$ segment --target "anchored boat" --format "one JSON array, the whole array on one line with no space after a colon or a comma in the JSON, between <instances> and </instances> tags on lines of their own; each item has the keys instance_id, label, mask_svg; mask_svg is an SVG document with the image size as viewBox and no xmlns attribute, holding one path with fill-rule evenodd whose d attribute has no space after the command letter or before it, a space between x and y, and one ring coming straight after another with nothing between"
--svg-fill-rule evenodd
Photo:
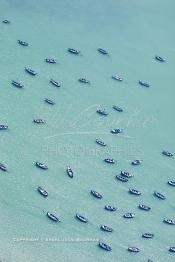
<instances>
[{"instance_id":1,"label":"anchored boat","mask_svg":"<svg viewBox=\"0 0 175 262\"><path fill-rule=\"evenodd\" d=\"M6 125L2 125L1 123L0 128L0 130L4 130L8 129L8 126Z\"/></svg>"},{"instance_id":2,"label":"anchored boat","mask_svg":"<svg viewBox=\"0 0 175 262\"><path fill-rule=\"evenodd\" d=\"M114 75L113 74L112 79L119 81L123 81L123 79L121 77Z\"/></svg>"},{"instance_id":3,"label":"anchored boat","mask_svg":"<svg viewBox=\"0 0 175 262\"><path fill-rule=\"evenodd\" d=\"M141 195L141 192L135 189L131 189L130 187L129 192L130 193L136 195Z\"/></svg>"},{"instance_id":4,"label":"anchored boat","mask_svg":"<svg viewBox=\"0 0 175 262\"><path fill-rule=\"evenodd\" d=\"M108 232L113 232L113 229L105 225L101 225L100 229L101 227L101 230Z\"/></svg>"},{"instance_id":5,"label":"anchored boat","mask_svg":"<svg viewBox=\"0 0 175 262\"><path fill-rule=\"evenodd\" d=\"M28 67L25 67L25 71L34 76L37 75L37 72L32 69Z\"/></svg>"},{"instance_id":6,"label":"anchored boat","mask_svg":"<svg viewBox=\"0 0 175 262\"><path fill-rule=\"evenodd\" d=\"M139 253L140 249L136 247L130 247L129 246L128 251L137 253L138 251Z\"/></svg>"},{"instance_id":7,"label":"anchored boat","mask_svg":"<svg viewBox=\"0 0 175 262\"><path fill-rule=\"evenodd\" d=\"M174 155L168 151L164 150L163 149L162 154L166 156L171 157Z\"/></svg>"},{"instance_id":8,"label":"anchored boat","mask_svg":"<svg viewBox=\"0 0 175 262\"><path fill-rule=\"evenodd\" d=\"M166 60L161 57L157 55L155 55L155 59L159 61L160 62L166 62L164 61Z\"/></svg>"},{"instance_id":9,"label":"anchored boat","mask_svg":"<svg viewBox=\"0 0 175 262\"><path fill-rule=\"evenodd\" d=\"M73 178L74 174L74 173L70 166L67 166L67 173L70 178Z\"/></svg>"},{"instance_id":10,"label":"anchored boat","mask_svg":"<svg viewBox=\"0 0 175 262\"><path fill-rule=\"evenodd\" d=\"M87 223L88 221L88 219L81 215L77 213L76 216L77 219L84 223Z\"/></svg>"},{"instance_id":11,"label":"anchored boat","mask_svg":"<svg viewBox=\"0 0 175 262\"><path fill-rule=\"evenodd\" d=\"M167 183L172 186L175 186L175 181L168 181Z\"/></svg>"},{"instance_id":12,"label":"anchored boat","mask_svg":"<svg viewBox=\"0 0 175 262\"><path fill-rule=\"evenodd\" d=\"M18 43L23 46L29 46L29 44L28 43L24 41L18 40Z\"/></svg>"},{"instance_id":13,"label":"anchored boat","mask_svg":"<svg viewBox=\"0 0 175 262\"><path fill-rule=\"evenodd\" d=\"M99 247L107 251L111 251L112 249L112 247L111 246L106 244L103 242L99 242Z\"/></svg>"},{"instance_id":14,"label":"anchored boat","mask_svg":"<svg viewBox=\"0 0 175 262\"><path fill-rule=\"evenodd\" d=\"M36 166L44 170L47 170L48 168L48 166L40 162L36 162Z\"/></svg>"},{"instance_id":15,"label":"anchored boat","mask_svg":"<svg viewBox=\"0 0 175 262\"><path fill-rule=\"evenodd\" d=\"M112 211L112 212L117 210L117 208L113 206L109 205L106 205L105 208L106 210L111 211Z\"/></svg>"},{"instance_id":16,"label":"anchored boat","mask_svg":"<svg viewBox=\"0 0 175 262\"><path fill-rule=\"evenodd\" d=\"M139 204L138 208L139 206L139 209L146 211L148 211L152 208L143 204Z\"/></svg>"},{"instance_id":17,"label":"anchored boat","mask_svg":"<svg viewBox=\"0 0 175 262\"><path fill-rule=\"evenodd\" d=\"M56 222L60 222L59 218L54 214L49 212L47 212L47 216L53 221Z\"/></svg>"},{"instance_id":18,"label":"anchored boat","mask_svg":"<svg viewBox=\"0 0 175 262\"><path fill-rule=\"evenodd\" d=\"M106 116L108 115L108 112L104 109L98 109L96 112L101 115Z\"/></svg>"},{"instance_id":19,"label":"anchored boat","mask_svg":"<svg viewBox=\"0 0 175 262\"><path fill-rule=\"evenodd\" d=\"M44 124L45 122L45 120L41 119L34 119L33 122L39 124Z\"/></svg>"},{"instance_id":20,"label":"anchored boat","mask_svg":"<svg viewBox=\"0 0 175 262\"><path fill-rule=\"evenodd\" d=\"M116 175L116 178L121 181L124 182L128 182L128 179L127 178L120 175Z\"/></svg>"},{"instance_id":21,"label":"anchored boat","mask_svg":"<svg viewBox=\"0 0 175 262\"><path fill-rule=\"evenodd\" d=\"M81 78L77 80L80 82L86 84L90 84L90 81L84 78Z\"/></svg>"},{"instance_id":22,"label":"anchored boat","mask_svg":"<svg viewBox=\"0 0 175 262\"><path fill-rule=\"evenodd\" d=\"M113 109L119 112L123 112L123 109L122 108L115 105L114 104Z\"/></svg>"},{"instance_id":23,"label":"anchored boat","mask_svg":"<svg viewBox=\"0 0 175 262\"><path fill-rule=\"evenodd\" d=\"M96 143L102 146L104 146L108 145L101 140L97 139L96 140L95 139Z\"/></svg>"},{"instance_id":24,"label":"anchored boat","mask_svg":"<svg viewBox=\"0 0 175 262\"><path fill-rule=\"evenodd\" d=\"M53 79L50 79L50 84L51 82L54 86L59 87L62 85L57 81Z\"/></svg>"},{"instance_id":25,"label":"anchored boat","mask_svg":"<svg viewBox=\"0 0 175 262\"><path fill-rule=\"evenodd\" d=\"M68 48L68 52L73 53L71 54L79 55L80 53L81 52L77 50L72 48Z\"/></svg>"},{"instance_id":26,"label":"anchored boat","mask_svg":"<svg viewBox=\"0 0 175 262\"><path fill-rule=\"evenodd\" d=\"M54 63L58 62L54 59L52 58L47 58L44 60L48 63L56 64Z\"/></svg>"},{"instance_id":27,"label":"anchored boat","mask_svg":"<svg viewBox=\"0 0 175 262\"><path fill-rule=\"evenodd\" d=\"M14 85L15 87L22 88L24 85L23 84L17 81L13 80L12 79L12 83L11 81L12 85Z\"/></svg>"},{"instance_id":28,"label":"anchored boat","mask_svg":"<svg viewBox=\"0 0 175 262\"><path fill-rule=\"evenodd\" d=\"M104 49L100 48L96 49L98 50L98 52L104 55L108 55L108 52Z\"/></svg>"},{"instance_id":29,"label":"anchored boat","mask_svg":"<svg viewBox=\"0 0 175 262\"><path fill-rule=\"evenodd\" d=\"M39 186L37 189L37 190L42 196L47 197L48 196L48 192L41 187Z\"/></svg>"},{"instance_id":30,"label":"anchored boat","mask_svg":"<svg viewBox=\"0 0 175 262\"><path fill-rule=\"evenodd\" d=\"M7 170L7 168L4 164L0 163L0 168L1 170L6 172Z\"/></svg>"},{"instance_id":31,"label":"anchored boat","mask_svg":"<svg viewBox=\"0 0 175 262\"><path fill-rule=\"evenodd\" d=\"M135 214L133 213L127 213L123 215L123 217L128 219L136 217L135 216Z\"/></svg>"},{"instance_id":32,"label":"anchored boat","mask_svg":"<svg viewBox=\"0 0 175 262\"><path fill-rule=\"evenodd\" d=\"M53 100L46 98L45 98L44 101L49 104L52 105L56 104L55 103Z\"/></svg>"},{"instance_id":33,"label":"anchored boat","mask_svg":"<svg viewBox=\"0 0 175 262\"><path fill-rule=\"evenodd\" d=\"M170 247L169 250L171 252L175 252L175 247Z\"/></svg>"},{"instance_id":34,"label":"anchored boat","mask_svg":"<svg viewBox=\"0 0 175 262\"><path fill-rule=\"evenodd\" d=\"M127 178L130 178L134 176L130 173L125 171L121 171L121 175Z\"/></svg>"},{"instance_id":35,"label":"anchored boat","mask_svg":"<svg viewBox=\"0 0 175 262\"><path fill-rule=\"evenodd\" d=\"M10 24L10 21L8 20L3 20L2 23L6 24Z\"/></svg>"},{"instance_id":36,"label":"anchored boat","mask_svg":"<svg viewBox=\"0 0 175 262\"><path fill-rule=\"evenodd\" d=\"M154 191L154 195L158 198L162 200L165 200L167 198L165 196L157 191Z\"/></svg>"},{"instance_id":37,"label":"anchored boat","mask_svg":"<svg viewBox=\"0 0 175 262\"><path fill-rule=\"evenodd\" d=\"M164 221L166 223L171 225L175 225L175 220L171 219L169 219L165 218Z\"/></svg>"},{"instance_id":38,"label":"anchored boat","mask_svg":"<svg viewBox=\"0 0 175 262\"><path fill-rule=\"evenodd\" d=\"M115 160L110 158L106 158L105 160L104 158L104 161L110 164L115 164Z\"/></svg>"},{"instance_id":39,"label":"anchored boat","mask_svg":"<svg viewBox=\"0 0 175 262\"><path fill-rule=\"evenodd\" d=\"M150 88L150 84L148 84L148 83L141 80L139 80L139 84L143 86L148 88L149 86Z\"/></svg>"},{"instance_id":40,"label":"anchored boat","mask_svg":"<svg viewBox=\"0 0 175 262\"><path fill-rule=\"evenodd\" d=\"M142 234L143 239L144 238L148 238L149 239L154 237L154 234L152 233L146 233Z\"/></svg>"},{"instance_id":41,"label":"anchored boat","mask_svg":"<svg viewBox=\"0 0 175 262\"><path fill-rule=\"evenodd\" d=\"M95 197L99 199L102 199L103 197L101 194L96 191L92 190L91 189L91 194Z\"/></svg>"},{"instance_id":42,"label":"anchored boat","mask_svg":"<svg viewBox=\"0 0 175 262\"><path fill-rule=\"evenodd\" d=\"M132 161L131 164L134 165L138 165L142 164L143 160L137 160L139 159Z\"/></svg>"},{"instance_id":43,"label":"anchored boat","mask_svg":"<svg viewBox=\"0 0 175 262\"><path fill-rule=\"evenodd\" d=\"M123 133L123 129L122 129L116 128L118 129L112 129L111 132L113 134L118 134Z\"/></svg>"}]
</instances>

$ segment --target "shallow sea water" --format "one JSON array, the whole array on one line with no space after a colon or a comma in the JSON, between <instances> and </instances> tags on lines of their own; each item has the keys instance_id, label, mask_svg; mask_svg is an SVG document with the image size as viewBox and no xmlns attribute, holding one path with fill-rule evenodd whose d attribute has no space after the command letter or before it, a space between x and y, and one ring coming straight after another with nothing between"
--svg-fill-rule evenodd
<instances>
[{"instance_id":1,"label":"shallow sea water","mask_svg":"<svg viewBox=\"0 0 175 262\"><path fill-rule=\"evenodd\" d=\"M175 146L174 134L175 129L174 118L174 88L175 76L174 72L175 56L174 12L175 4L173 0L160 1L116 0L103 1L34 0L30 1L8 0L0 0L0 20L9 19L11 24L0 24L1 74L0 79L1 97L0 123L9 125L9 130L0 132L1 151L0 161L8 166L9 173L0 172L0 222L0 243L1 249L0 260L5 262L62 261L94 261L146 262L149 258L156 262L174 262L175 256L168 251L169 246L175 246L175 228L161 222L166 217L175 219L175 189L167 185L167 180L173 180L175 171L174 159L162 156L161 151L165 149L173 153ZM114 178L122 170L130 171L135 176L127 183L121 183ZM59 216L62 222L56 225L46 218L46 211L55 211ZM98 247L98 240L102 240L112 245L112 252L105 252ZM89 218L89 224L82 224L74 218L77 211ZM35 191L39 184L49 192L49 196L46 200ZM35 161L42 161L50 167L45 173L34 166ZM26 87L22 90L13 87L10 83L12 79L21 81ZM66 51L68 47L80 49L83 56L73 56ZM75 172L75 178L71 180L66 174L65 168L68 163ZM95 113L98 107L106 108L109 113L109 117L102 117ZM131 186L143 192L141 197L129 195L128 190ZM102 232L99 228L102 223L114 228L113 234ZM23 70L26 65L39 72L36 77L32 77ZM165 201L161 201L153 196L154 189L168 196ZM91 188L103 194L103 200L94 199L90 194ZM150 205L153 209L149 212L140 211L137 207L139 203ZM104 211L105 204L118 206L118 211L113 213ZM137 158L145 160L141 166L136 167L130 166L130 161ZM103 162L104 157L113 157L118 163L111 166ZM124 133L120 135L110 135L111 128L124 128ZM125 212L135 212L136 216L133 220L126 220L122 217ZM133 255L127 251L128 246L140 247L141 252ZM59 89L49 83L50 77L59 80L62 84ZM103 140L109 145L103 149L94 142L97 137ZM58 60L58 64L52 65L44 62L45 57L52 57ZM91 81L91 85L83 85L76 80L81 77L86 77ZM146 232L153 232L156 236L150 240L144 239L140 236ZM152 84L150 88L144 88L138 85L139 78ZM109 51L110 56L103 56L96 51L99 46ZM46 125L37 125L32 122L34 118L42 118L46 120ZM125 79L122 83L111 79L112 74L119 74ZM155 53L166 59L166 63L160 63L154 60ZM29 42L30 47L22 47L17 44L18 39ZM43 101L46 96L57 103L51 107ZM111 108L115 104L125 109L123 113L116 112Z\"/></svg>"}]
</instances>

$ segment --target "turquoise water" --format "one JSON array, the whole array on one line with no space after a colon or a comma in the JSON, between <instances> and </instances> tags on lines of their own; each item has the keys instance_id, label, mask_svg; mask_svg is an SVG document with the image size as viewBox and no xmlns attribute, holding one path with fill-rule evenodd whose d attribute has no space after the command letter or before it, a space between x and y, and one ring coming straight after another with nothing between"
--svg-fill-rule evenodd
<instances>
[{"instance_id":1,"label":"turquoise water","mask_svg":"<svg viewBox=\"0 0 175 262\"><path fill-rule=\"evenodd\" d=\"M9 130L0 133L1 148L0 161L8 166L9 173L0 172L0 209L0 243L1 249L0 260L8 262L35 261L100 261L143 262L150 258L155 262L174 261L175 257L167 249L175 244L175 228L161 222L165 217L174 218L174 203L175 195L174 188L167 185L167 180L174 180L174 159L161 156L161 151L165 149L174 152L175 142L173 138L175 126L173 122L174 83L175 79L174 69L175 57L174 12L175 4L172 0L139 1L135 0L101 1L67 1L39 1L0 0L0 20L11 19L11 25L0 24L1 71L0 82L1 93L0 100L1 107L0 124L8 124ZM135 176L126 184L121 183L114 178L122 170L128 170ZM56 225L45 216L47 211L53 211L58 214L62 222ZM77 211L89 218L89 224L82 224L73 218ZM102 240L112 246L112 252L106 252L98 248L98 240ZM45 200L35 191L39 184L49 192L49 197ZM45 173L34 166L35 161L42 161L50 167ZM109 110L109 117L101 117L94 112L100 106ZM72 181L66 174L65 168L68 163L75 170L75 177ZM102 223L114 227L114 232L110 234L100 231L99 227ZM156 189L167 196L167 201L160 201L151 194ZM12 87L10 83L12 79L21 81L26 87L22 90ZM83 56L73 56L66 51L68 47L80 49ZM102 208L107 204L116 205L119 211L113 213L107 212ZM153 208L149 213L137 209L139 202L149 205ZM127 192L130 187L141 190L143 196L135 197ZM24 70L25 65L38 71L36 78L28 75ZM91 188L103 194L103 200L94 199L90 194ZM137 167L130 166L130 161L137 158L144 159L143 165ZM152 84L149 89L138 86L137 79L142 79ZM50 78L58 79L62 84L59 90L48 82ZM36 125L32 122L34 118L44 118L48 124L42 126ZM113 128L124 128L124 134L113 136L109 131ZM117 160L117 165L108 165L103 162L104 157L111 157ZM132 220L126 220L122 217L125 212L136 212L136 217ZM94 143L95 138L100 138L108 144L107 148L102 148ZM76 80L81 77L87 77L91 82L90 86L82 85ZM111 53L109 57L101 55L96 51L99 46L106 49ZM146 232L153 232L156 236L150 240L145 240L140 236ZM141 251L137 254L130 254L126 249L130 246L139 247ZM58 60L58 64L52 65L44 62L45 57L52 57ZM166 58L166 63L159 63L154 60L155 53ZM112 74L119 74L125 79L122 83L111 79ZM25 48L17 44L17 38L29 42L30 46ZM51 107L43 101L46 96L57 103ZM111 108L115 104L122 107L125 111L120 114ZM49 237L53 241L47 241Z\"/></svg>"}]
</instances>

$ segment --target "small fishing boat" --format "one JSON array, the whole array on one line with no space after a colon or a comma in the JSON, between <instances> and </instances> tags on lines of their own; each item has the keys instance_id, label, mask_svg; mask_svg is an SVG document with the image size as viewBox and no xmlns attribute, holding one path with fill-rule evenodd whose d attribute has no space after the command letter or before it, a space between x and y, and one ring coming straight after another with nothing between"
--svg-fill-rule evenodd
<instances>
[{"instance_id":1,"label":"small fishing boat","mask_svg":"<svg viewBox=\"0 0 175 262\"><path fill-rule=\"evenodd\" d=\"M121 181L124 182L128 182L128 179L127 178L120 175L116 175L116 178Z\"/></svg>"},{"instance_id":2,"label":"small fishing boat","mask_svg":"<svg viewBox=\"0 0 175 262\"><path fill-rule=\"evenodd\" d=\"M139 204L138 208L139 206L139 209L146 211L152 210L150 209L152 208L143 204Z\"/></svg>"},{"instance_id":3,"label":"small fishing boat","mask_svg":"<svg viewBox=\"0 0 175 262\"><path fill-rule=\"evenodd\" d=\"M110 158L106 158L105 160L104 158L104 161L110 164L115 164L115 160Z\"/></svg>"},{"instance_id":4,"label":"small fishing boat","mask_svg":"<svg viewBox=\"0 0 175 262\"><path fill-rule=\"evenodd\" d=\"M154 195L158 198L162 200L165 200L167 198L165 196L157 191L154 191Z\"/></svg>"},{"instance_id":5,"label":"small fishing boat","mask_svg":"<svg viewBox=\"0 0 175 262\"><path fill-rule=\"evenodd\" d=\"M23 46L29 46L29 44L28 43L24 41L18 40L18 43Z\"/></svg>"},{"instance_id":6,"label":"small fishing boat","mask_svg":"<svg viewBox=\"0 0 175 262\"><path fill-rule=\"evenodd\" d=\"M58 62L54 59L52 58L47 58L46 57L45 62L54 64Z\"/></svg>"},{"instance_id":7,"label":"small fishing boat","mask_svg":"<svg viewBox=\"0 0 175 262\"><path fill-rule=\"evenodd\" d=\"M6 125L2 125L1 123L0 128L0 130L4 130L8 129L8 126Z\"/></svg>"},{"instance_id":8,"label":"small fishing boat","mask_svg":"<svg viewBox=\"0 0 175 262\"><path fill-rule=\"evenodd\" d=\"M22 88L24 85L23 84L17 81L12 80L11 84L12 82L12 86L13 84L15 87Z\"/></svg>"},{"instance_id":9,"label":"small fishing boat","mask_svg":"<svg viewBox=\"0 0 175 262\"><path fill-rule=\"evenodd\" d=\"M130 178L134 176L130 173L125 171L121 171L121 173L120 174L125 177L128 178Z\"/></svg>"},{"instance_id":10,"label":"small fishing boat","mask_svg":"<svg viewBox=\"0 0 175 262\"><path fill-rule=\"evenodd\" d=\"M100 54L108 55L108 53L105 49L99 48L98 49L97 48L98 52L102 53Z\"/></svg>"},{"instance_id":11,"label":"small fishing boat","mask_svg":"<svg viewBox=\"0 0 175 262\"><path fill-rule=\"evenodd\" d=\"M122 108L115 105L113 105L113 109L119 112L123 112L123 109Z\"/></svg>"},{"instance_id":12,"label":"small fishing boat","mask_svg":"<svg viewBox=\"0 0 175 262\"><path fill-rule=\"evenodd\" d=\"M123 132L123 129L118 129L120 128L116 129L112 129L111 132L113 134L118 134Z\"/></svg>"},{"instance_id":13,"label":"small fishing boat","mask_svg":"<svg viewBox=\"0 0 175 262\"><path fill-rule=\"evenodd\" d=\"M141 192L135 189L131 189L130 187L129 192L130 193L136 195L141 195Z\"/></svg>"},{"instance_id":14,"label":"small fishing boat","mask_svg":"<svg viewBox=\"0 0 175 262\"><path fill-rule=\"evenodd\" d=\"M134 165L138 165L142 164L143 160L137 160L139 159L132 161L131 164Z\"/></svg>"},{"instance_id":15,"label":"small fishing boat","mask_svg":"<svg viewBox=\"0 0 175 262\"><path fill-rule=\"evenodd\" d=\"M162 154L166 156L171 157L174 155L168 151L164 150L163 149Z\"/></svg>"},{"instance_id":16,"label":"small fishing boat","mask_svg":"<svg viewBox=\"0 0 175 262\"><path fill-rule=\"evenodd\" d=\"M123 217L128 219L136 217L135 216L135 214L133 213L127 213L123 215Z\"/></svg>"},{"instance_id":17,"label":"small fishing boat","mask_svg":"<svg viewBox=\"0 0 175 262\"><path fill-rule=\"evenodd\" d=\"M31 69L32 68L25 67L25 71L34 76L37 75L37 72Z\"/></svg>"},{"instance_id":18,"label":"small fishing boat","mask_svg":"<svg viewBox=\"0 0 175 262\"><path fill-rule=\"evenodd\" d=\"M71 54L79 55L80 53L81 52L77 50L72 48L68 48L68 52L73 53Z\"/></svg>"},{"instance_id":19,"label":"small fishing boat","mask_svg":"<svg viewBox=\"0 0 175 262\"><path fill-rule=\"evenodd\" d=\"M101 140L97 139L96 140L95 139L96 143L102 146L104 146L108 145Z\"/></svg>"},{"instance_id":20,"label":"small fishing boat","mask_svg":"<svg viewBox=\"0 0 175 262\"><path fill-rule=\"evenodd\" d=\"M90 84L90 81L84 78L79 78L78 81L82 83L89 84Z\"/></svg>"},{"instance_id":21,"label":"small fishing boat","mask_svg":"<svg viewBox=\"0 0 175 262\"><path fill-rule=\"evenodd\" d=\"M49 104L52 105L56 104L55 103L54 101L47 98L45 98L44 101Z\"/></svg>"},{"instance_id":22,"label":"small fishing boat","mask_svg":"<svg viewBox=\"0 0 175 262\"><path fill-rule=\"evenodd\" d=\"M142 237L145 238L153 238L154 236L154 234L152 233L146 233L142 234Z\"/></svg>"},{"instance_id":23,"label":"small fishing boat","mask_svg":"<svg viewBox=\"0 0 175 262\"><path fill-rule=\"evenodd\" d=\"M147 262L153 262L153 260L149 259L148 258Z\"/></svg>"},{"instance_id":24,"label":"small fishing boat","mask_svg":"<svg viewBox=\"0 0 175 262\"><path fill-rule=\"evenodd\" d=\"M48 192L41 187L39 186L37 189L37 190L42 196L47 197L48 196Z\"/></svg>"},{"instance_id":25,"label":"small fishing boat","mask_svg":"<svg viewBox=\"0 0 175 262\"><path fill-rule=\"evenodd\" d=\"M109 205L105 205L105 209L109 211L113 211L112 212L117 210L117 208L113 206Z\"/></svg>"},{"instance_id":26,"label":"small fishing boat","mask_svg":"<svg viewBox=\"0 0 175 262\"><path fill-rule=\"evenodd\" d=\"M175 186L175 181L168 181L168 184L172 186Z\"/></svg>"},{"instance_id":27,"label":"small fishing boat","mask_svg":"<svg viewBox=\"0 0 175 262\"><path fill-rule=\"evenodd\" d=\"M54 79L50 79L50 84L51 82L54 86L59 87L61 86L61 84L55 80Z\"/></svg>"},{"instance_id":28,"label":"small fishing boat","mask_svg":"<svg viewBox=\"0 0 175 262\"><path fill-rule=\"evenodd\" d=\"M7 170L7 168L4 164L0 163L0 170L1 170L6 172Z\"/></svg>"},{"instance_id":29,"label":"small fishing boat","mask_svg":"<svg viewBox=\"0 0 175 262\"><path fill-rule=\"evenodd\" d=\"M36 162L36 166L44 170L47 170L48 168L48 166L42 163L38 162Z\"/></svg>"},{"instance_id":30,"label":"small fishing boat","mask_svg":"<svg viewBox=\"0 0 175 262\"><path fill-rule=\"evenodd\" d=\"M111 132L112 134L116 134L123 133L123 129L118 129L120 128L116 129L112 129Z\"/></svg>"},{"instance_id":31,"label":"small fishing boat","mask_svg":"<svg viewBox=\"0 0 175 262\"><path fill-rule=\"evenodd\" d=\"M157 55L155 55L155 59L161 62L166 62L164 61L166 60L161 57Z\"/></svg>"},{"instance_id":32,"label":"small fishing boat","mask_svg":"<svg viewBox=\"0 0 175 262\"><path fill-rule=\"evenodd\" d=\"M108 111L107 113L105 109L98 109L96 112L101 115L106 116L108 115Z\"/></svg>"},{"instance_id":33,"label":"small fishing boat","mask_svg":"<svg viewBox=\"0 0 175 262\"><path fill-rule=\"evenodd\" d=\"M67 166L67 173L70 178L73 178L74 174L74 173L70 166Z\"/></svg>"},{"instance_id":34,"label":"small fishing boat","mask_svg":"<svg viewBox=\"0 0 175 262\"><path fill-rule=\"evenodd\" d=\"M101 194L96 191L92 190L91 189L91 194L95 197L99 199L102 199L103 197Z\"/></svg>"},{"instance_id":35,"label":"small fishing boat","mask_svg":"<svg viewBox=\"0 0 175 262\"><path fill-rule=\"evenodd\" d=\"M121 77L114 75L113 74L112 79L119 81L123 81L123 79Z\"/></svg>"},{"instance_id":36,"label":"small fishing boat","mask_svg":"<svg viewBox=\"0 0 175 262\"><path fill-rule=\"evenodd\" d=\"M143 86L148 88L149 86L150 88L150 84L148 84L148 83L141 80L139 80L139 84Z\"/></svg>"},{"instance_id":37,"label":"small fishing boat","mask_svg":"<svg viewBox=\"0 0 175 262\"><path fill-rule=\"evenodd\" d=\"M33 122L39 124L44 124L45 122L45 120L41 119L34 119Z\"/></svg>"},{"instance_id":38,"label":"small fishing boat","mask_svg":"<svg viewBox=\"0 0 175 262\"><path fill-rule=\"evenodd\" d=\"M112 249L112 247L111 246L106 244L103 242L99 242L99 247L107 251L111 251Z\"/></svg>"},{"instance_id":39,"label":"small fishing boat","mask_svg":"<svg viewBox=\"0 0 175 262\"><path fill-rule=\"evenodd\" d=\"M54 214L49 212L47 212L47 216L52 220L55 222L60 222L59 218Z\"/></svg>"},{"instance_id":40,"label":"small fishing boat","mask_svg":"<svg viewBox=\"0 0 175 262\"><path fill-rule=\"evenodd\" d=\"M6 24L10 24L10 21L8 20L3 20L2 23Z\"/></svg>"},{"instance_id":41,"label":"small fishing boat","mask_svg":"<svg viewBox=\"0 0 175 262\"><path fill-rule=\"evenodd\" d=\"M128 247L128 251L132 252L137 253L141 250L140 249L136 247Z\"/></svg>"},{"instance_id":42,"label":"small fishing boat","mask_svg":"<svg viewBox=\"0 0 175 262\"><path fill-rule=\"evenodd\" d=\"M169 219L165 218L163 221L168 224L173 225L175 225L175 220L171 219Z\"/></svg>"},{"instance_id":43,"label":"small fishing boat","mask_svg":"<svg viewBox=\"0 0 175 262\"><path fill-rule=\"evenodd\" d=\"M81 215L77 213L76 216L76 218L82 222L87 223L88 221L88 219Z\"/></svg>"},{"instance_id":44,"label":"small fishing boat","mask_svg":"<svg viewBox=\"0 0 175 262\"><path fill-rule=\"evenodd\" d=\"M175 247L170 247L169 250L171 252L175 252Z\"/></svg>"},{"instance_id":45,"label":"small fishing boat","mask_svg":"<svg viewBox=\"0 0 175 262\"><path fill-rule=\"evenodd\" d=\"M113 232L113 229L105 225L101 225L100 229L107 232Z\"/></svg>"}]
</instances>

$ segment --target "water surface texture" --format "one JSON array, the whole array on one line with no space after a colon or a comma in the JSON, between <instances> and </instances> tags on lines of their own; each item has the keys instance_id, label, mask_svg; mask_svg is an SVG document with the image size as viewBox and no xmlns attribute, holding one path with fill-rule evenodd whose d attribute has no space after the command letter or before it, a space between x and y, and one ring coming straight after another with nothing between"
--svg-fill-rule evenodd
<instances>
[{"instance_id":1,"label":"water surface texture","mask_svg":"<svg viewBox=\"0 0 175 262\"><path fill-rule=\"evenodd\" d=\"M174 100L175 94L174 81L175 50L174 17L175 4L174 0L141 0L89 0L85 1L55 0L0 0L0 19L10 19L10 24L0 23L0 86L1 90L0 101L0 124L8 124L9 130L0 131L1 153L0 151L0 162L7 166L9 172L0 171L0 222L0 244L1 248L0 261L11 262L49 262L53 261L114 262L146 262L149 258L156 262L175 262L175 255L167 250L171 246L175 246L175 227L162 222L164 218L175 219L175 188L167 185L167 180L175 180L174 157L169 158L161 154L162 150L168 150L174 154L175 145ZM133 175L127 184L119 181L114 177L122 170L130 171ZM56 212L62 223L54 223L46 217L47 211ZM106 252L98 247L99 239L111 245L113 252ZM90 223L84 224L74 218L77 212L88 218ZM48 198L43 198L36 190L39 185L49 192ZM37 160L48 165L49 169L45 171L39 169L34 165ZM76 56L66 52L69 47L80 49L82 55ZM75 175L73 179L68 177L65 169L68 164L73 168ZM138 209L139 202L151 206L151 212L146 212ZM23 90L11 86L11 80L21 81L24 85ZM153 195L154 189L168 197L163 202ZM106 118L96 113L97 108L104 108L110 113ZM128 193L128 188L135 188L142 192L142 196L135 196ZM104 195L101 200L94 198L90 193L91 188ZM117 212L106 212L103 207L108 204L118 207ZM102 232L99 227L104 224L115 229L112 233ZM113 128L124 128L124 134L113 135L109 132ZM129 163L136 158L145 160L141 166L133 166ZM25 72L26 65L39 73L34 77ZM50 77L62 83L59 89L49 83ZM140 247L140 253L134 254L127 251L130 246ZM135 218L126 220L122 215L127 212L135 212ZM113 158L117 161L115 165L109 165L102 160L108 157ZM138 83L139 79L150 82L150 88L141 87ZM141 237L144 232L154 233L155 237L149 240ZM107 147L101 147L94 142L97 137L107 143ZM47 124L39 125L32 123L35 118L43 118ZM113 74L119 74L125 80L121 82L110 79ZM57 64L47 64L44 60L48 57L57 59ZM157 54L166 59L166 63L160 63L153 58ZM100 47L109 51L109 56L102 55L96 50ZM77 80L84 77L91 81L91 85L82 84ZM43 102L46 97L55 101L54 107ZM113 104L122 107L124 111L120 113L112 109ZM18 39L28 42L28 47L19 46Z\"/></svg>"}]
</instances>

